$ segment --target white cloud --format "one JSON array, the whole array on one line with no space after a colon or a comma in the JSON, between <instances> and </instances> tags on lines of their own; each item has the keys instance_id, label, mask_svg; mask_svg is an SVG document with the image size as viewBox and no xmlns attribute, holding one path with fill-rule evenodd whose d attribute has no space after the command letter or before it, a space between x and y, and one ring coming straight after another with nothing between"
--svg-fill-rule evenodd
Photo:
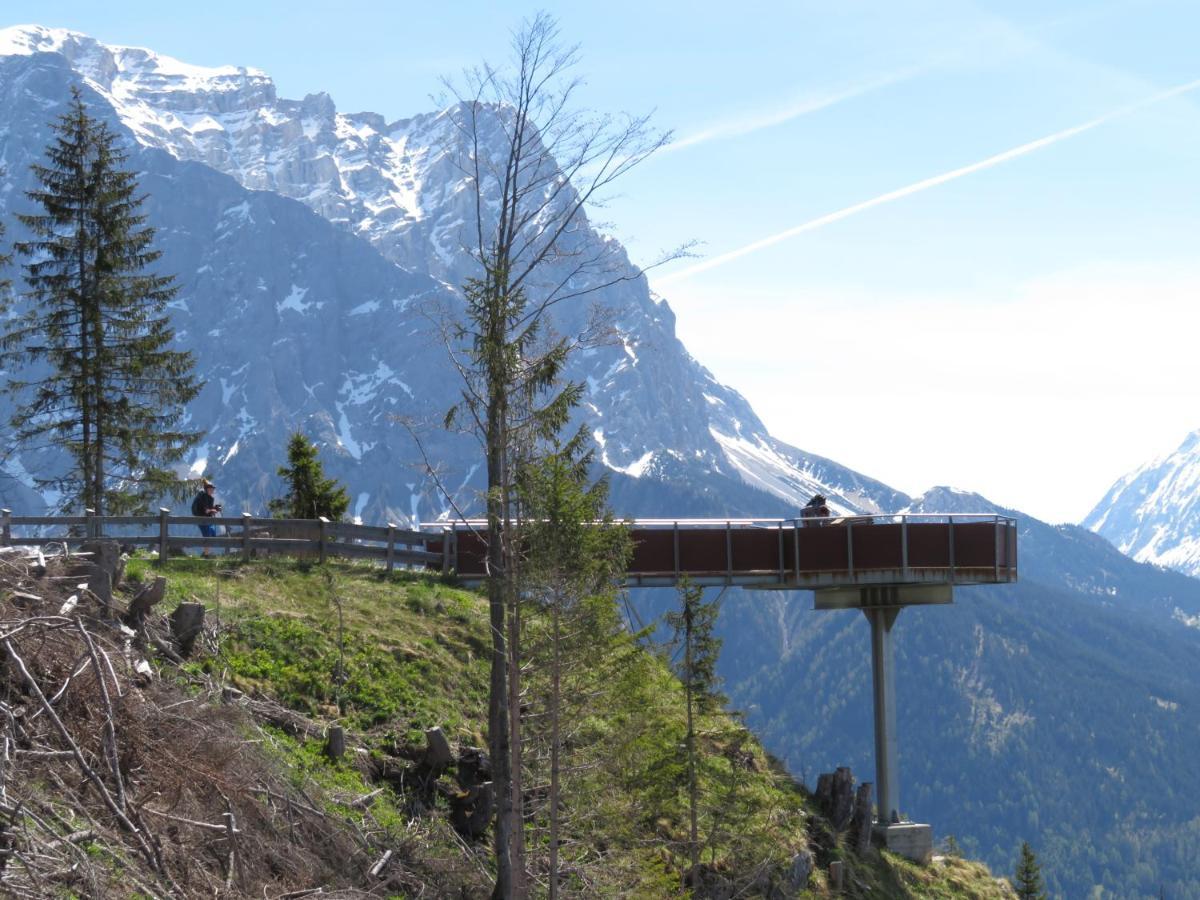
<instances>
[{"instance_id":1,"label":"white cloud","mask_svg":"<svg viewBox=\"0 0 1200 900\"><path fill-rule=\"evenodd\" d=\"M719 379L734 382L775 435L808 451L823 454L912 494L936 484L952 483L1051 521L1079 521L1120 475L1169 450L1200 424L1200 356L1194 352L1195 334L1200 333L1200 270L1148 265L1096 265L1030 281L1003 297L921 296L880 298L847 292L813 292L800 303L793 292L739 296L739 304L756 310L754 317L729 316L728 296L698 286L674 295L683 340Z\"/></svg>"}]
</instances>

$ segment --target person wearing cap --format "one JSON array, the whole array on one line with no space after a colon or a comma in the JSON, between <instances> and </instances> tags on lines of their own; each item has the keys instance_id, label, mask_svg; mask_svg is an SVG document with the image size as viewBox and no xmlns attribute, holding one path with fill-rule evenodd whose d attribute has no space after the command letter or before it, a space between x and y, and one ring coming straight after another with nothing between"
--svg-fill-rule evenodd
<instances>
[{"instance_id":1,"label":"person wearing cap","mask_svg":"<svg viewBox=\"0 0 1200 900\"><path fill-rule=\"evenodd\" d=\"M215 502L215 485L210 481L204 478L202 489L193 501L191 511L194 516L217 517L223 507ZM203 537L215 537L217 533L216 525L204 523L198 526ZM208 549L206 546L202 552L202 556L209 556Z\"/></svg>"},{"instance_id":2,"label":"person wearing cap","mask_svg":"<svg viewBox=\"0 0 1200 900\"><path fill-rule=\"evenodd\" d=\"M825 497L820 494L816 494L801 511L801 518L814 520L803 523L807 527L824 525L831 514Z\"/></svg>"}]
</instances>

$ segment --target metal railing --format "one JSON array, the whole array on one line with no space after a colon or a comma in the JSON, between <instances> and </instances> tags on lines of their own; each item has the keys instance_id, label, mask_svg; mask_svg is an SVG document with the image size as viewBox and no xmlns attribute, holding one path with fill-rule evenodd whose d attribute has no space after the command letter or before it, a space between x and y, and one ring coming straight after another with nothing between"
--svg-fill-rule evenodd
<instances>
[{"instance_id":1,"label":"metal railing","mask_svg":"<svg viewBox=\"0 0 1200 900\"><path fill-rule=\"evenodd\" d=\"M632 533L634 549L625 580L628 585L652 586L671 585L688 576L695 583L790 588L820 588L851 584L936 583L962 584L1011 582L1017 579L1016 519L998 514L930 514L922 513L783 518L675 519L633 519L620 522ZM463 580L478 581L485 573L486 523L478 519L449 525L451 567Z\"/></svg>"}]
</instances>

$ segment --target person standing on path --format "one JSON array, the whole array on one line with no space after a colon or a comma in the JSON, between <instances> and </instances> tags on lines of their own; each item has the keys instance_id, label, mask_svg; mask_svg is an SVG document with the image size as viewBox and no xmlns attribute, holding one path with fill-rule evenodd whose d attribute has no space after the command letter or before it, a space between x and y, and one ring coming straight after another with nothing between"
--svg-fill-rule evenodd
<instances>
[{"instance_id":1,"label":"person standing on path","mask_svg":"<svg viewBox=\"0 0 1200 900\"><path fill-rule=\"evenodd\" d=\"M204 478L202 489L193 500L191 510L193 516L214 517L219 516L223 506L215 502L215 485L210 481ZM213 524L204 523L198 526L203 537L216 537L218 528ZM201 554L204 558L209 556L208 548L204 547Z\"/></svg>"}]
</instances>

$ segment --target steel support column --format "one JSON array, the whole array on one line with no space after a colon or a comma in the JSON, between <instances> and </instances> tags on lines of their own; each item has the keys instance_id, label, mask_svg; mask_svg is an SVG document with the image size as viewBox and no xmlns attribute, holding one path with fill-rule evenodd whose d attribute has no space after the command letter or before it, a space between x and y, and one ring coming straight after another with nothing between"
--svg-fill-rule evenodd
<instances>
[{"instance_id":1,"label":"steel support column","mask_svg":"<svg viewBox=\"0 0 1200 900\"><path fill-rule=\"evenodd\" d=\"M863 609L871 627L874 715L874 734L878 820L881 825L899 820L899 777L897 761L895 670L892 648L891 631L900 607L876 607Z\"/></svg>"}]
</instances>

